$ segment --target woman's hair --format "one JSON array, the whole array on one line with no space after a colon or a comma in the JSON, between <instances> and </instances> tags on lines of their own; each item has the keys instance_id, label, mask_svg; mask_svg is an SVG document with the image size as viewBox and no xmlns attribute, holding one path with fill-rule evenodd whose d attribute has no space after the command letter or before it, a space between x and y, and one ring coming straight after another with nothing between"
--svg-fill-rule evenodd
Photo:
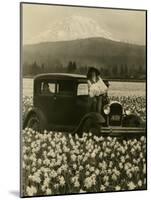
<instances>
[{"instance_id":1,"label":"woman's hair","mask_svg":"<svg viewBox=\"0 0 151 200\"><path fill-rule=\"evenodd\" d=\"M100 74L99 70L93 67L90 67L88 70L87 75L87 79L91 79L92 77L92 76L93 71L96 75L97 76L101 75Z\"/></svg>"}]
</instances>

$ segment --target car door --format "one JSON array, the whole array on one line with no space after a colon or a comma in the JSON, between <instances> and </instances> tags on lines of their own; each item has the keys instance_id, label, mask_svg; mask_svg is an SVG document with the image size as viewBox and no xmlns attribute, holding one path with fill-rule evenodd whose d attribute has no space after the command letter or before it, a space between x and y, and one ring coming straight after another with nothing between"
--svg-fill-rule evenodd
<instances>
[{"instance_id":1,"label":"car door","mask_svg":"<svg viewBox=\"0 0 151 200\"><path fill-rule=\"evenodd\" d=\"M90 101L91 99L88 94L88 84L85 82L79 82L78 84L77 82L76 97L76 101L75 110L76 110L75 114L75 118L77 125L86 113L90 112Z\"/></svg>"},{"instance_id":2,"label":"car door","mask_svg":"<svg viewBox=\"0 0 151 200\"><path fill-rule=\"evenodd\" d=\"M54 115L55 109L54 105L56 92L56 81L52 80L42 80L40 84L40 91L38 95L37 101L36 103L41 110L44 114L46 117L48 123L50 124L54 124L56 120L55 121Z\"/></svg>"},{"instance_id":3,"label":"car door","mask_svg":"<svg viewBox=\"0 0 151 200\"><path fill-rule=\"evenodd\" d=\"M75 102L75 82L72 80L58 80L57 82L57 86L55 99L54 106L54 116L58 125L67 126L65 125L72 126L75 122Z\"/></svg>"}]
</instances>

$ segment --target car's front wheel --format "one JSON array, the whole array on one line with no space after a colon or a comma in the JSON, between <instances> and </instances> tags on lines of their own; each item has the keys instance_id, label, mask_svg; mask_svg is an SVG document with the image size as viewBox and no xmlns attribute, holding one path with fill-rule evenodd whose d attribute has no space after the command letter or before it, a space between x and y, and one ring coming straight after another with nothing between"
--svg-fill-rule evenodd
<instances>
[{"instance_id":1,"label":"car's front wheel","mask_svg":"<svg viewBox=\"0 0 151 200\"><path fill-rule=\"evenodd\" d=\"M90 133L91 131L92 134L99 135L100 131L101 125L97 123L93 120L93 119L89 118L87 119L83 122L82 127L80 133L81 131L81 135L84 133Z\"/></svg>"}]
</instances>

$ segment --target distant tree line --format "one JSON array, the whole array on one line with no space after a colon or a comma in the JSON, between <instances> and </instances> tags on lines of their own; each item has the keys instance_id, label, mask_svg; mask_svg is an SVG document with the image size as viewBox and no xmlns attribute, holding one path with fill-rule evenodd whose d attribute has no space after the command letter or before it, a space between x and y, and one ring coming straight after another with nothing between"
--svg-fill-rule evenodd
<instances>
[{"instance_id":1,"label":"distant tree line","mask_svg":"<svg viewBox=\"0 0 151 200\"><path fill-rule=\"evenodd\" d=\"M102 77L112 79L142 79L142 80L146 78L146 70L144 66L140 64L139 66L135 64L129 64L122 63L118 64L111 64L99 66L96 67L100 70ZM23 75L24 77L28 77L30 76L32 77L38 74L43 73L59 72L70 73L86 74L90 66L88 65L82 65L82 64L79 66L76 61L70 61L65 65L59 62L54 65L53 65L50 67L42 63L43 64L38 64L36 61L31 64L25 63L23 65ZM95 67L97 66L92 66Z\"/></svg>"}]
</instances>

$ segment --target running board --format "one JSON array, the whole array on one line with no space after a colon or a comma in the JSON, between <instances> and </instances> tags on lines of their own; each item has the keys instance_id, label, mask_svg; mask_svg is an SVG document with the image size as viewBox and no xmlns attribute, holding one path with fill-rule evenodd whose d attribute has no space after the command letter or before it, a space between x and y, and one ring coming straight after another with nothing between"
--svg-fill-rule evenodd
<instances>
[{"instance_id":1,"label":"running board","mask_svg":"<svg viewBox=\"0 0 151 200\"><path fill-rule=\"evenodd\" d=\"M146 128L142 128L130 127L102 127L100 131L100 135L107 136L115 137L118 136L116 137L120 136L129 137L146 136Z\"/></svg>"}]
</instances>

